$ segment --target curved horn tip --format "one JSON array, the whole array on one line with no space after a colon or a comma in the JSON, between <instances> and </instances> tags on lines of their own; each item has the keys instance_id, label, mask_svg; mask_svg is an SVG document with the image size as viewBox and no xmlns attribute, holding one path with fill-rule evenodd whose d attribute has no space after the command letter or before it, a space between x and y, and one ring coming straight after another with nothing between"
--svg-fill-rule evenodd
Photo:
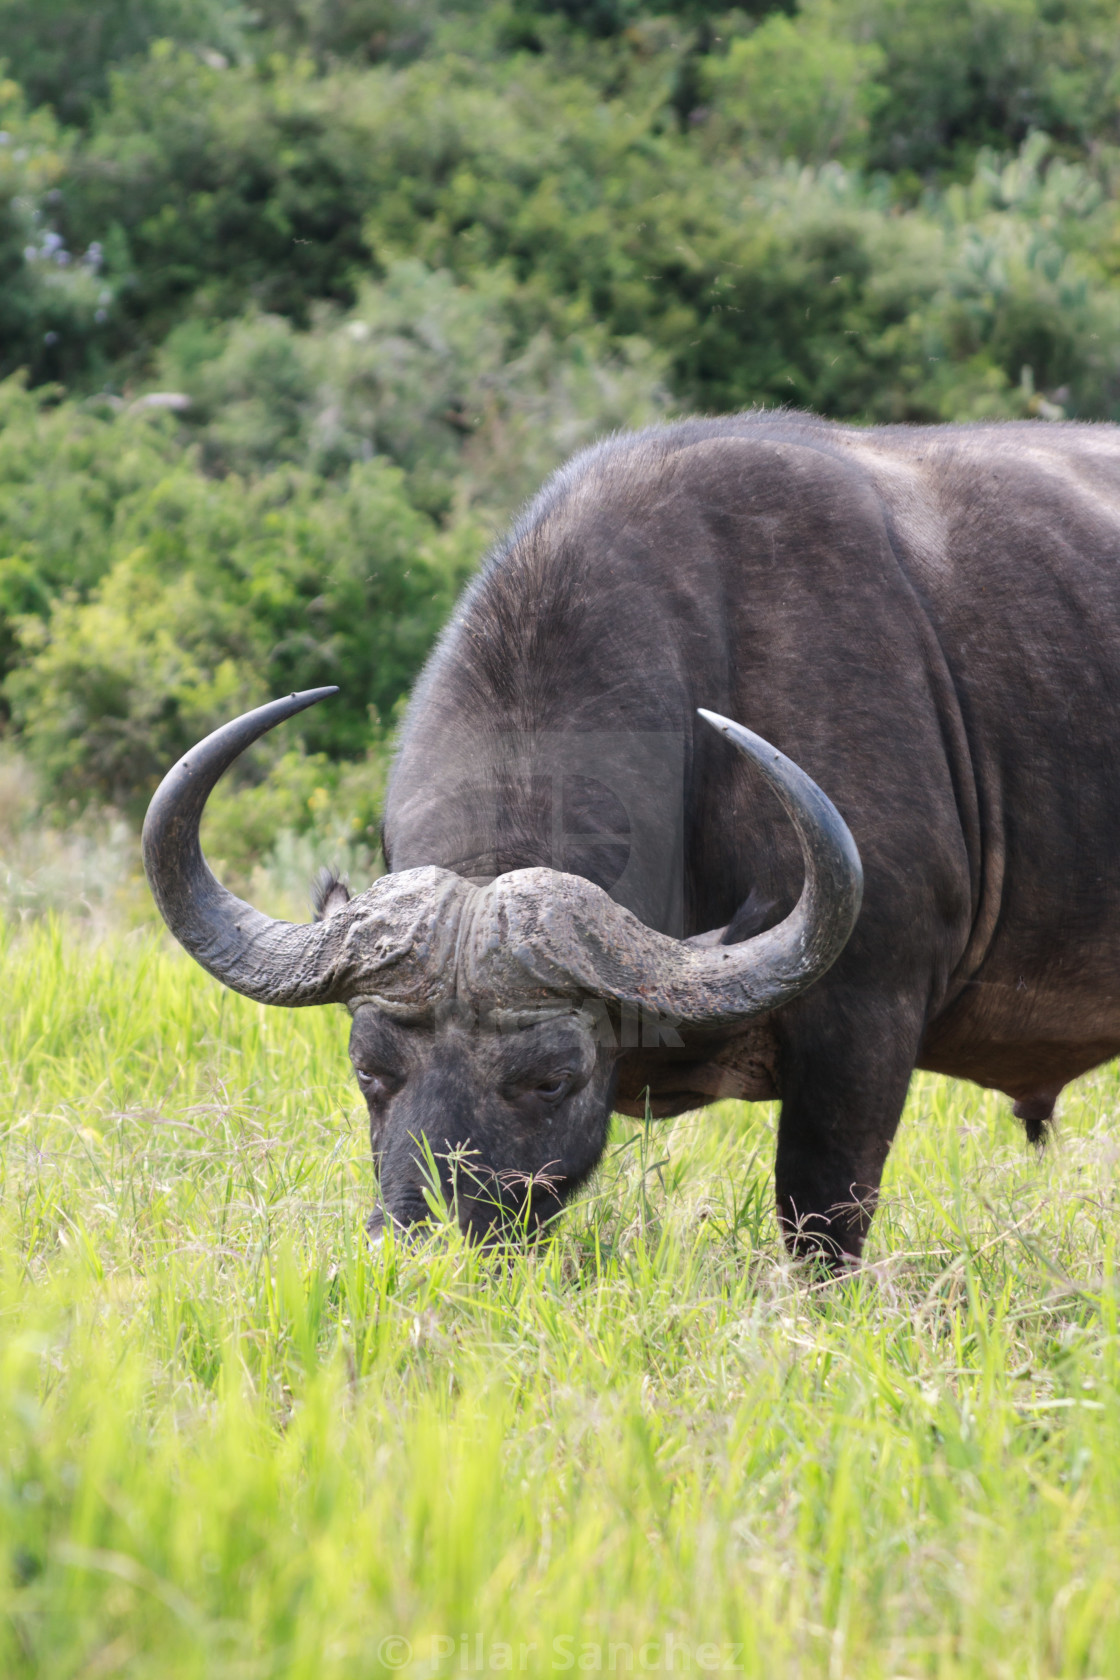
<instances>
[{"instance_id":1,"label":"curved horn tip","mask_svg":"<svg viewBox=\"0 0 1120 1680\"><path fill-rule=\"evenodd\" d=\"M339 693L340 689L338 685L328 685L303 691L294 691L287 696L272 702L273 707L281 706L285 708L283 716L276 721L283 721L316 704Z\"/></svg>"},{"instance_id":2,"label":"curved horn tip","mask_svg":"<svg viewBox=\"0 0 1120 1680\"><path fill-rule=\"evenodd\" d=\"M322 1001L323 982L300 972L300 962L308 960L322 929L293 928L260 914L221 886L204 860L199 843L199 825L207 799L216 782L248 746L281 722L339 691L337 684L281 696L221 726L189 750L166 774L149 803L141 837L141 857L156 904L173 935L212 975L244 994L264 1001L300 1004ZM292 984L278 989L265 973L269 949L283 968L297 974Z\"/></svg>"},{"instance_id":3,"label":"curved horn tip","mask_svg":"<svg viewBox=\"0 0 1120 1680\"><path fill-rule=\"evenodd\" d=\"M322 700L339 693L337 684L286 695L265 703L221 726L191 748L168 770L149 803L142 832L142 849L146 847L157 825L163 822L180 797L184 776L194 782L200 775L207 792L235 759L249 746L274 727Z\"/></svg>"},{"instance_id":4,"label":"curved horn tip","mask_svg":"<svg viewBox=\"0 0 1120 1680\"><path fill-rule=\"evenodd\" d=\"M340 692L339 685L327 685L304 691L293 691L285 698L290 702L296 702L293 712L304 709Z\"/></svg>"},{"instance_id":5,"label":"curved horn tip","mask_svg":"<svg viewBox=\"0 0 1120 1680\"><path fill-rule=\"evenodd\" d=\"M759 768L779 797L799 834L806 871L806 892L815 877L844 910L835 920L837 926L846 925L849 933L862 903L863 871L858 849L848 826L830 798L798 763L790 759L770 742L737 722L699 707L698 714Z\"/></svg>"},{"instance_id":6,"label":"curved horn tip","mask_svg":"<svg viewBox=\"0 0 1120 1680\"><path fill-rule=\"evenodd\" d=\"M697 709L698 715L721 734L744 747L758 751L764 748L777 758L784 756L771 743L744 726L721 715L701 707Z\"/></svg>"}]
</instances>

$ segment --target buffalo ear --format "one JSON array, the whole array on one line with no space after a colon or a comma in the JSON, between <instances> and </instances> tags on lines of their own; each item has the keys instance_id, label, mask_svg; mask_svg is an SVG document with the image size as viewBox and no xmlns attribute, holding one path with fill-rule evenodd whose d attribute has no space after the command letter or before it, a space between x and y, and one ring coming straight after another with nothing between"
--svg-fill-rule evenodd
<instances>
[{"instance_id":1,"label":"buffalo ear","mask_svg":"<svg viewBox=\"0 0 1120 1680\"><path fill-rule=\"evenodd\" d=\"M342 909L351 900L347 883L334 871L325 867L320 871L312 884L311 899L315 921L325 921Z\"/></svg>"}]
</instances>

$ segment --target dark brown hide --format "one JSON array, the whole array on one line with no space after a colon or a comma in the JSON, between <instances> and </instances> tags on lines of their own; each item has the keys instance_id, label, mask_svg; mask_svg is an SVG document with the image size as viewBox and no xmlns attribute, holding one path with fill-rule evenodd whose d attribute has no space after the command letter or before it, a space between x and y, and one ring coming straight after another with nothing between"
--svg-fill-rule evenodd
<instances>
[{"instance_id":1,"label":"dark brown hide","mask_svg":"<svg viewBox=\"0 0 1120 1680\"><path fill-rule=\"evenodd\" d=\"M845 952L821 982L759 1026L621 1053L617 1102L638 1113L648 1086L655 1114L671 1114L727 1094L782 1096L776 1187L785 1226L857 1255L915 1065L1005 1090L1037 1133L1063 1083L1120 1051L1120 873L1113 861L1120 816L1120 432L1110 427L1028 424L860 431L794 415L752 415L682 424L609 442L576 459L549 484L462 602L414 697L389 790L384 841L392 870L432 864L475 877L555 862L549 815L531 789L506 798L486 856L479 855L461 769L481 741L598 731L683 736L681 928L668 925L678 910L649 896L641 919L685 937L731 923L729 938L745 938L788 912L800 889L801 865L791 828L755 772L695 716L701 706L742 721L782 749L826 790L852 829L865 867L863 912ZM576 873L618 871L618 820Z\"/></svg>"}]
</instances>

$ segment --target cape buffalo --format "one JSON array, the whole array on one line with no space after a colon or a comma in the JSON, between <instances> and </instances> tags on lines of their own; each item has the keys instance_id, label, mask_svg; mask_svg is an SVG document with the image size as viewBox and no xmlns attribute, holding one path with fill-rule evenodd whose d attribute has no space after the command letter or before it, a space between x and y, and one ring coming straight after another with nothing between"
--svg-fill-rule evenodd
<instances>
[{"instance_id":1,"label":"cape buffalo","mask_svg":"<svg viewBox=\"0 0 1120 1680\"><path fill-rule=\"evenodd\" d=\"M599 444L556 473L465 593L413 696L388 789L383 836L388 874L355 899L333 878L321 885L315 925L272 922L219 887L198 851L198 820L213 782L253 738L331 690L279 700L216 732L170 772L151 805L143 840L150 883L171 931L213 975L253 998L290 1005L344 1001L352 1012L351 1056L368 1108L381 1197L370 1227L425 1217L424 1174L437 1162L465 1230L484 1237L505 1212L543 1222L597 1165L611 1108L666 1117L724 1096L781 1100L776 1166L778 1209L789 1244L842 1264L861 1251L885 1160L915 1065L1006 1091L1036 1141L1065 1082L1120 1051L1120 435L1111 426L1029 423L861 430L784 412L678 423Z\"/></svg>"}]
</instances>

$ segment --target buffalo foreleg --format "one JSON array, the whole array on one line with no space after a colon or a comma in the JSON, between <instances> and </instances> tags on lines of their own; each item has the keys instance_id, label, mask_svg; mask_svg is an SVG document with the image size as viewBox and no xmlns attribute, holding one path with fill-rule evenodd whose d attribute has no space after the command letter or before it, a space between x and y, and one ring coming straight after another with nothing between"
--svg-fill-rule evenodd
<instances>
[{"instance_id":1,"label":"buffalo foreleg","mask_svg":"<svg viewBox=\"0 0 1120 1680\"><path fill-rule=\"evenodd\" d=\"M783 1099L778 1131L776 1185L779 1220L788 1246L795 1255L823 1259L836 1270L859 1258L877 1200L882 1172L903 1108L921 1032L920 1014L887 1005L837 1008L835 995L830 1008L795 1009L781 1030L779 1068Z\"/></svg>"}]
</instances>

